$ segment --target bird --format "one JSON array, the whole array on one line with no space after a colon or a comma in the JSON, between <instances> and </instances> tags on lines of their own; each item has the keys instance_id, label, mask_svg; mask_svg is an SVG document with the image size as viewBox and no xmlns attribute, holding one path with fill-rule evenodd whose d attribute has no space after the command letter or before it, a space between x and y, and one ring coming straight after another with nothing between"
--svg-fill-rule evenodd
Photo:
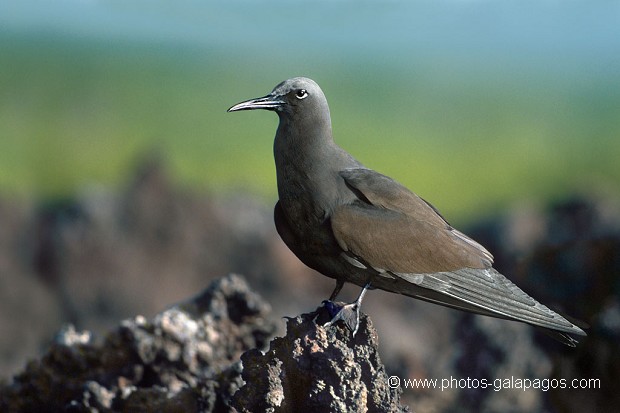
<instances>
[{"instance_id":1,"label":"bird","mask_svg":"<svg viewBox=\"0 0 620 413\"><path fill-rule=\"evenodd\" d=\"M336 281L336 285L328 300L323 302L333 317L326 327L343 320L354 336L358 329L361 302L368 289L380 289L468 312L526 323L538 327L566 345L574 347L578 341L571 335L586 336L584 330L528 295L493 267L493 256L485 247L450 225L435 207L395 180L363 165L333 140L330 110L324 93L316 82L306 77L294 77L280 83L267 95L241 102L229 108L228 112L262 109L276 112L279 121L273 145L277 181L278 199L274 209L274 219L277 232L288 247L305 265ZM356 300L342 306L334 302L346 282L363 287Z\"/></svg>"}]
</instances>

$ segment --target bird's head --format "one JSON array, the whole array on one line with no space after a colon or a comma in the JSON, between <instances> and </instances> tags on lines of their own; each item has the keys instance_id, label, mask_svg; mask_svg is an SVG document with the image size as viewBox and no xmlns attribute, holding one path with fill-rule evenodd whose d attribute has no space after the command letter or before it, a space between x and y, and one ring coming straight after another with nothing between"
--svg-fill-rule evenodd
<instances>
[{"instance_id":1,"label":"bird's head","mask_svg":"<svg viewBox=\"0 0 620 413\"><path fill-rule=\"evenodd\" d=\"M277 85L268 95L258 98L248 100L237 104L228 109L228 112L258 109L265 109L275 111L281 116L295 118L302 114L306 117L318 114L329 114L326 98L318 84L309 78L301 77L296 77L284 81Z\"/></svg>"}]
</instances>

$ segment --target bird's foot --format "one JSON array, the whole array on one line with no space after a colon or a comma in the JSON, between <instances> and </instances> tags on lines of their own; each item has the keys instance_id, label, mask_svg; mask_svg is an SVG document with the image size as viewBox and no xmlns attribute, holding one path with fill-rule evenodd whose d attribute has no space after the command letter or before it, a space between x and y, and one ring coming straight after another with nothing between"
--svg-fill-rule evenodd
<instances>
[{"instance_id":1,"label":"bird's foot","mask_svg":"<svg viewBox=\"0 0 620 413\"><path fill-rule=\"evenodd\" d=\"M330 300L323 301L323 305L325 306L332 317L332 319L323 326L328 327L340 320L343 320L352 333L353 338L356 334L359 327L359 314L362 301L366 292L371 286L370 282L368 282L361 291L356 301L342 306L331 301L334 297L333 293ZM339 284L334 292L336 294L342 286Z\"/></svg>"},{"instance_id":2,"label":"bird's foot","mask_svg":"<svg viewBox=\"0 0 620 413\"><path fill-rule=\"evenodd\" d=\"M344 305L337 304L329 300L323 301L323 305L328 311L332 319L323 325L326 328L331 326L341 319L345 324L352 332L352 336L355 336L359 328L359 318L360 306L357 301Z\"/></svg>"}]
</instances>

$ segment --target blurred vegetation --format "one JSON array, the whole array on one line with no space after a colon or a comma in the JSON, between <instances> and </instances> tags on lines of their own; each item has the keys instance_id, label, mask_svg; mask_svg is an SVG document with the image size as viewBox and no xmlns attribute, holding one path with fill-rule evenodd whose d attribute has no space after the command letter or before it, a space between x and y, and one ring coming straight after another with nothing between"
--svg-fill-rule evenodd
<instances>
[{"instance_id":1,"label":"blurred vegetation","mask_svg":"<svg viewBox=\"0 0 620 413\"><path fill-rule=\"evenodd\" d=\"M277 195L271 145L277 122L275 114L250 112L227 114L225 109L241 100L264 95L279 81L298 74L313 77L322 85L330 102L336 141L366 165L395 178L435 204L450 221L474 217L522 199L547 200L573 191L617 189L620 182L620 84L610 73L593 76L551 73L500 73L444 64L403 66L395 69L393 64L362 57L347 59L324 55L316 67L298 66L307 72L288 72L291 66L280 66L281 60L255 61L252 54L215 49L134 44L3 34L0 49L0 194L53 198L67 195L88 184L123 185L136 160L152 150L163 155L175 180L191 188L216 191L249 190L273 201Z\"/></svg>"}]
</instances>

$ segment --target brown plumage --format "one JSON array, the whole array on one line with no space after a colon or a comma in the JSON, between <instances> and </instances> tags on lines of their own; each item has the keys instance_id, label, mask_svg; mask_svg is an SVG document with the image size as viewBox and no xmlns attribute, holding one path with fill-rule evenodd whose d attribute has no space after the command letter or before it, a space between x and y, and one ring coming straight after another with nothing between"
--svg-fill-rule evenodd
<instances>
[{"instance_id":1,"label":"brown plumage","mask_svg":"<svg viewBox=\"0 0 620 413\"><path fill-rule=\"evenodd\" d=\"M330 300L335 299L345 281L365 287L357 301L344 307L330 323L343 319L356 333L361 300L367 287L378 288L470 312L528 323L546 329L556 338L573 347L577 341L565 333L585 335L583 330L530 297L492 267L493 257L483 246L450 226L433 206L391 178L365 167L333 142L329 109L323 92L315 82L306 78L293 78L278 84L269 95L234 105L229 111L264 109L276 111L280 120L274 143L279 199L274 212L275 227L287 246L308 266L338 281Z\"/></svg>"}]
</instances>

